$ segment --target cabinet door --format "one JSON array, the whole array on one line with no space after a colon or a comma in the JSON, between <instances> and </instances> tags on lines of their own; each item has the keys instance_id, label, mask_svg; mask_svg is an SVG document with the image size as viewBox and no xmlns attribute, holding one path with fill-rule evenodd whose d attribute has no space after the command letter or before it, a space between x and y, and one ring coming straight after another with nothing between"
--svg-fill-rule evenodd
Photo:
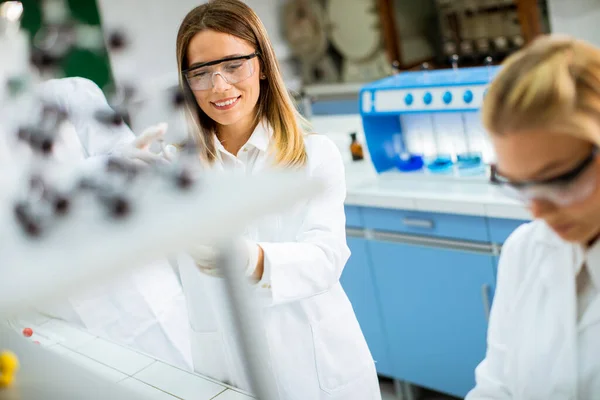
<instances>
[{"instance_id":1,"label":"cabinet door","mask_svg":"<svg viewBox=\"0 0 600 400\"><path fill-rule=\"evenodd\" d=\"M376 364L378 374L391 376L392 372L386 339L381 318L381 311L379 307L367 250L367 244L365 239L348 237L347 241L352 254L345 268L341 278L341 283L351 302L360 325Z\"/></svg>"},{"instance_id":2,"label":"cabinet door","mask_svg":"<svg viewBox=\"0 0 600 400\"><path fill-rule=\"evenodd\" d=\"M487 317L491 300L494 278L492 256L487 254L383 241L370 241L369 248L383 314L384 327L387 332L395 378L463 398L474 385L474 369L485 356L486 344Z\"/></svg>"}]
</instances>

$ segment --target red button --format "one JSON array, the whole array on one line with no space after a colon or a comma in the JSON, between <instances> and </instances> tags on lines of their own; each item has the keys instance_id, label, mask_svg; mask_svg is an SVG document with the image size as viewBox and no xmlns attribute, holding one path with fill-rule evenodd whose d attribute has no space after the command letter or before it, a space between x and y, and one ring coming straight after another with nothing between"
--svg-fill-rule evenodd
<instances>
[{"instance_id":1,"label":"red button","mask_svg":"<svg viewBox=\"0 0 600 400\"><path fill-rule=\"evenodd\" d=\"M24 328L23 331L23 335L26 337L31 337L33 334L33 330L30 328Z\"/></svg>"}]
</instances>

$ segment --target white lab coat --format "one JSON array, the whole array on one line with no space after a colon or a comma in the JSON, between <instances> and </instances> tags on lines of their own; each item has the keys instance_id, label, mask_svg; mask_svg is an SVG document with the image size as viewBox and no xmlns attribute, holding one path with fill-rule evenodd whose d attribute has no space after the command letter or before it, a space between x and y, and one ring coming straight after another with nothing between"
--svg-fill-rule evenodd
<instances>
[{"instance_id":1,"label":"white lab coat","mask_svg":"<svg viewBox=\"0 0 600 400\"><path fill-rule=\"evenodd\" d=\"M66 159L65 151L69 151L69 157L89 159L95 157L103 157L116 151L130 143L135 139L135 135L125 124L108 126L97 121L93 115L98 111L112 111L101 89L93 82L88 79L76 77L74 78L52 79L39 84L35 90L37 98L46 103L58 106L68 113L68 121L74 127L75 135L68 131L60 135L56 151L61 158Z\"/></svg>"},{"instance_id":2,"label":"white lab coat","mask_svg":"<svg viewBox=\"0 0 600 400\"><path fill-rule=\"evenodd\" d=\"M128 273L109 283L103 283L88 291L73 296L59 304L44 305L40 311L78 326L97 335L136 349L186 369L192 368L189 334L189 321L183 292L177 272L166 260L159 260L152 264ZM106 156L123 148L135 139L133 132L124 124L116 126L108 126L94 120L94 112L101 110L111 111L104 94L96 84L85 78L67 78L45 81L36 88L36 95L45 102L59 106L68 113L69 120L61 129L54 151L55 158L62 162L98 167Z\"/></svg>"},{"instance_id":3,"label":"white lab coat","mask_svg":"<svg viewBox=\"0 0 600 400\"><path fill-rule=\"evenodd\" d=\"M381 396L373 360L351 305L339 281L343 269L350 253L346 243L344 203L346 193L344 167L338 150L331 140L322 135L309 135L305 138L308 161L305 171L309 176L323 180L328 187L324 194L298 205L284 213L268 216L246 228L244 237L259 243L264 250L265 266L263 280L253 287L261 307L262 317L261 323L267 338L269 353L264 355L274 373L276 386L281 400L380 400ZM222 279L202 275L193 263L180 263L182 282L188 302L192 332L192 345L195 370L247 390L248 384L233 335L228 302ZM254 174L264 171L274 161L268 147L272 133L267 124L259 124L249 140L236 158L217 143L219 158L213 167Z\"/></svg>"},{"instance_id":4,"label":"white lab coat","mask_svg":"<svg viewBox=\"0 0 600 400\"><path fill-rule=\"evenodd\" d=\"M517 229L509 238L503 247L498 273L497 288L491 313L488 332L488 347L486 357L476 369L476 387L467 395L466 400L501 399L556 400L597 399L600 395L600 298L594 298L579 320L577 312L576 276L585 262L597 290L600 286L600 243L585 252L580 246L564 242L542 221L535 221Z\"/></svg>"}]
</instances>

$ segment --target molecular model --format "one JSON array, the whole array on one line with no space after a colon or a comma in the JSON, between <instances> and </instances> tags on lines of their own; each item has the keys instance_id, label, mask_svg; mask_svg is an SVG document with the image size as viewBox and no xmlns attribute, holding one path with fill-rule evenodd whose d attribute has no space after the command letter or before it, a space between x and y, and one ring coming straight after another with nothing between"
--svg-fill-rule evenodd
<instances>
[{"instance_id":1,"label":"molecular model","mask_svg":"<svg viewBox=\"0 0 600 400\"><path fill-rule=\"evenodd\" d=\"M70 116L66 110L55 104L45 103L36 98L34 92L35 81L51 77L71 47L76 45L99 49L104 46L103 36L96 30L84 29L70 18L64 1L47 0L43 2L44 24L34 38L29 65L27 65L28 44L19 28L18 13L23 11L16 2L5 2L0 10L1 43L18 42L19 46L8 46L8 58L3 54L3 60L9 59L13 65L5 67L1 76L7 89L0 101L3 109L12 111L0 114L8 129L4 134L6 153L18 153L21 165L25 164L22 159L27 158L29 175L21 181L27 183L23 193L14 205L14 216L26 234L33 237L41 235L50 225L68 214L72 204L78 196L92 196L111 218L125 218L132 210L132 200L126 191L141 177L151 175L172 181L175 187L186 189L193 183L194 174L189 167L195 162L195 145L191 142L184 146L183 157L178 158L179 162L160 165L143 166L124 157L112 156L107 159L103 170L80 176L65 187L56 187L48 177L44 176L48 169L52 170L51 160L64 122L69 120ZM136 92L135 86L126 86L113 92L110 98L111 109L99 109L87 117L109 128L125 124L128 113L127 109ZM114 51L125 51L127 43L126 35L121 31L107 33L106 44ZM182 108L185 101L181 92L167 93L176 112Z\"/></svg>"}]
</instances>

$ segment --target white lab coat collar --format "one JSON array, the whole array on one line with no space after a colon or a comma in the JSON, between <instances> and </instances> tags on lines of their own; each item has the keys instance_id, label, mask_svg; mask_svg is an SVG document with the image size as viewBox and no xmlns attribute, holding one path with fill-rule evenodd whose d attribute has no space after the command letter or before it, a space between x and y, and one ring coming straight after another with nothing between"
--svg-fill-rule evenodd
<instances>
[{"instance_id":1,"label":"white lab coat collar","mask_svg":"<svg viewBox=\"0 0 600 400\"><path fill-rule=\"evenodd\" d=\"M259 122L252 134L244 146L249 146L253 147L262 152L266 152L268 150L271 139L273 132L271 126L266 120L262 120L264 121ZM216 135L214 137L216 148L219 152L231 155L225 148L219 140Z\"/></svg>"},{"instance_id":2,"label":"white lab coat collar","mask_svg":"<svg viewBox=\"0 0 600 400\"><path fill-rule=\"evenodd\" d=\"M544 229L540 229L535 240L540 244L544 245L549 251L560 251L568 253L571 253L573 277L576 277L580 270L586 258L586 253L582 247L565 241L559 236L548 226L544 223ZM550 271L542 271L542 274L546 276L552 272Z\"/></svg>"},{"instance_id":3,"label":"white lab coat collar","mask_svg":"<svg viewBox=\"0 0 600 400\"><path fill-rule=\"evenodd\" d=\"M549 252L554 253L546 255L554 260L571 261L572 275L574 281L584 265L586 263L590 277L595 288L600 291L600 240L596 241L589 249L585 249L580 245L569 243L560 238L554 231L545 224L544 229L539 232L537 236L537 242L545 246ZM580 331L600 320L600 309L594 309L594 311L585 313L578 327ZM546 282L557 280L558 277L565 278L564 274L558 274L551 268L546 268L541 271L542 277ZM554 268L562 269L565 265L557 262L553 263ZM594 302L600 300L597 298Z\"/></svg>"},{"instance_id":4,"label":"white lab coat collar","mask_svg":"<svg viewBox=\"0 0 600 400\"><path fill-rule=\"evenodd\" d=\"M598 297L598 293L600 293L600 242L596 241L584 254L585 260L592 284L593 284L597 294L587 311L583 315L583 317L579 325L579 332L594 324L600 321L600 308L591 306L600 301L600 297Z\"/></svg>"},{"instance_id":5,"label":"white lab coat collar","mask_svg":"<svg viewBox=\"0 0 600 400\"><path fill-rule=\"evenodd\" d=\"M586 259L587 264L592 281L596 289L600 291L600 240L598 240L587 250Z\"/></svg>"},{"instance_id":6,"label":"white lab coat collar","mask_svg":"<svg viewBox=\"0 0 600 400\"><path fill-rule=\"evenodd\" d=\"M600 290L600 240L598 240L588 249L584 249L582 246L566 242L562 239L551 229L545 224L545 229L541 230L537 240L538 242L555 249L563 249L574 252L573 269L574 276L577 276L581 269L584 263L586 263L593 283L598 290Z\"/></svg>"}]
</instances>

